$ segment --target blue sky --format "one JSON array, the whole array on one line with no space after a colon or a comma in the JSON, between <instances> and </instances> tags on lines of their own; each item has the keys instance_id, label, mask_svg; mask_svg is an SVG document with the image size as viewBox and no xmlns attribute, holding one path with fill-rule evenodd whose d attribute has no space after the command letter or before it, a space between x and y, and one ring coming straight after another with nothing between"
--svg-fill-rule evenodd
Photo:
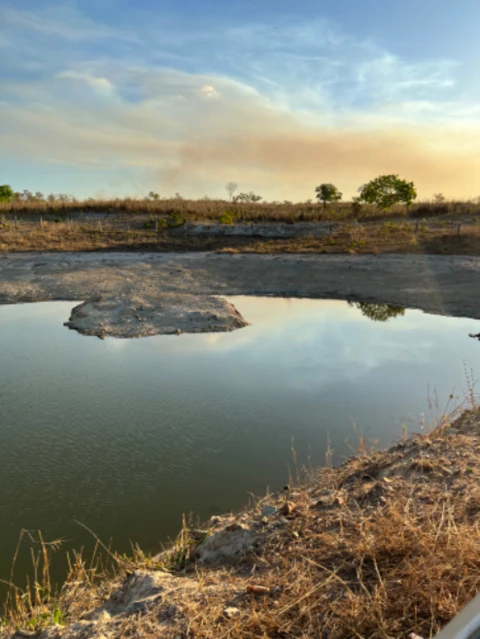
<instances>
[{"instance_id":1,"label":"blue sky","mask_svg":"<svg viewBox=\"0 0 480 639\"><path fill-rule=\"evenodd\" d=\"M416 181L422 198L439 191L453 197L478 196L480 125L480 48L476 31L480 22L480 2L472 0L404 0L252 1L72 0L0 0L0 183L10 183L14 188L68 193L80 196L142 195L153 189L167 196L177 191L189 197L225 196L224 183L233 179L242 190L255 190L269 199L311 199L316 183L334 181L350 197L362 182L384 172L396 172Z\"/></svg>"}]
</instances>

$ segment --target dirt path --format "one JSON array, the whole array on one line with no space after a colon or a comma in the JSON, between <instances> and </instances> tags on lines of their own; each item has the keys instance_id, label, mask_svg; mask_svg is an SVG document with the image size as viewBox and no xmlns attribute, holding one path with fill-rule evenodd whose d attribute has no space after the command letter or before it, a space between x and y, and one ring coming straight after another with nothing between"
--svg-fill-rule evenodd
<instances>
[{"instance_id":1,"label":"dirt path","mask_svg":"<svg viewBox=\"0 0 480 639\"><path fill-rule=\"evenodd\" d=\"M0 303L15 303L51 300L87 300L96 296L131 297L148 302L166 294L187 295L266 295L361 300L418 308L427 312L480 318L480 257L404 255L355 256L333 255L276 255L197 253L86 253L4 255L0 260Z\"/></svg>"}]
</instances>

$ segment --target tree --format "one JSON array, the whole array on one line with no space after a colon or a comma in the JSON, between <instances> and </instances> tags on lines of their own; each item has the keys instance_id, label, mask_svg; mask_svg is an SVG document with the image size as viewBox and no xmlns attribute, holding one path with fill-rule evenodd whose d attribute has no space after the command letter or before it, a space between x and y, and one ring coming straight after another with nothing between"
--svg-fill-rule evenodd
<instances>
[{"instance_id":1,"label":"tree","mask_svg":"<svg viewBox=\"0 0 480 639\"><path fill-rule=\"evenodd\" d=\"M229 196L230 201L232 201L233 196L238 187L238 185L236 183L232 182L228 182L225 186L227 192Z\"/></svg>"},{"instance_id":2,"label":"tree","mask_svg":"<svg viewBox=\"0 0 480 639\"><path fill-rule=\"evenodd\" d=\"M371 204L376 204L380 209L385 210L398 203L404 203L408 208L417 197L417 192L413 183L402 179L397 175L381 175L359 188L359 200Z\"/></svg>"},{"instance_id":3,"label":"tree","mask_svg":"<svg viewBox=\"0 0 480 639\"><path fill-rule=\"evenodd\" d=\"M359 309L363 315L369 318L370 320L378 322L385 322L394 317L399 316L403 316L405 312L405 308L398 306L366 302L350 302L349 304Z\"/></svg>"},{"instance_id":4,"label":"tree","mask_svg":"<svg viewBox=\"0 0 480 639\"><path fill-rule=\"evenodd\" d=\"M148 199L149 198L153 200L158 200L160 196L159 195L159 194L152 191L150 191L148 195Z\"/></svg>"},{"instance_id":5,"label":"tree","mask_svg":"<svg viewBox=\"0 0 480 639\"><path fill-rule=\"evenodd\" d=\"M12 200L14 195L13 189L8 185L0 185L0 202L8 202Z\"/></svg>"},{"instance_id":6,"label":"tree","mask_svg":"<svg viewBox=\"0 0 480 639\"><path fill-rule=\"evenodd\" d=\"M241 193L233 198L233 201L236 202L255 203L260 201L263 199L262 196L260 196L251 191L247 193Z\"/></svg>"},{"instance_id":7,"label":"tree","mask_svg":"<svg viewBox=\"0 0 480 639\"><path fill-rule=\"evenodd\" d=\"M330 183L324 183L318 186L317 186L315 190L317 199L323 202L323 207L326 208L327 203L340 201L342 199L343 195L337 188L336 186Z\"/></svg>"}]
</instances>

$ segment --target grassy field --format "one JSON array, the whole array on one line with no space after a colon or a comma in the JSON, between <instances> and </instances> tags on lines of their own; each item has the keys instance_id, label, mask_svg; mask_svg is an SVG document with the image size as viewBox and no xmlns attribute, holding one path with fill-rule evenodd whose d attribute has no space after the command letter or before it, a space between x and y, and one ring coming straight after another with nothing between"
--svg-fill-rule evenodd
<instances>
[{"instance_id":1,"label":"grassy field","mask_svg":"<svg viewBox=\"0 0 480 639\"><path fill-rule=\"evenodd\" d=\"M41 226L38 222L23 221L0 223L0 252L13 252L47 251L51 252L115 250L132 251L198 251L202 250L232 252L279 253L365 253L375 254L397 252L408 253L455 254L480 254L480 225L475 220L443 221L433 218L425 222L401 221L385 221L362 223L345 222L334 224L324 237L297 237L282 239L271 239L256 237L181 235L166 229L155 230L151 225L139 224L135 227L108 221L58 222L44 220Z\"/></svg>"},{"instance_id":2,"label":"grassy field","mask_svg":"<svg viewBox=\"0 0 480 639\"><path fill-rule=\"evenodd\" d=\"M262 203L251 204L204 200L126 200L72 202L18 201L0 204L0 252L125 250L170 251L210 250L232 252L283 253L385 253L480 254L480 204L471 202L419 203L409 207L397 206L386 212L369 205L360 207L347 203L324 207L318 204ZM309 222L325 223L325 235L321 237L306 236L281 239L268 239L259 236L199 235L181 231L187 222L208 222L224 224L287 223L294 228L296 223Z\"/></svg>"}]
</instances>

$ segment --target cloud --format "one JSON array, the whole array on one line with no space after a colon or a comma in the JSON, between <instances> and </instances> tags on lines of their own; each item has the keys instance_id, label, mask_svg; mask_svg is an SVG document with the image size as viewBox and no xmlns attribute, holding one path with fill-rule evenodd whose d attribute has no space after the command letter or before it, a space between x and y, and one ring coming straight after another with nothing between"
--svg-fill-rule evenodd
<instances>
[{"instance_id":1,"label":"cloud","mask_svg":"<svg viewBox=\"0 0 480 639\"><path fill-rule=\"evenodd\" d=\"M203 85L200 90L201 94L205 96L207 98L215 98L219 96L218 92L216 90L213 86L209 85Z\"/></svg>"},{"instance_id":2,"label":"cloud","mask_svg":"<svg viewBox=\"0 0 480 639\"><path fill-rule=\"evenodd\" d=\"M99 90L104 91L110 92L114 90L114 85L110 81L105 78L101 77L96 77L89 74L76 71L63 71L57 75L58 78L83 82L92 87Z\"/></svg>"},{"instance_id":3,"label":"cloud","mask_svg":"<svg viewBox=\"0 0 480 639\"><path fill-rule=\"evenodd\" d=\"M3 147L12 156L67 164L94 171L116 168L123 171L143 172L149 181L154 176L162 191L167 194L179 190L186 195L223 194L223 183L234 178L242 188L252 188L269 198L311 198L315 184L322 180L335 181L348 196L354 194L357 186L379 173L395 171L415 181L424 197L440 190L448 195L475 195L480 163L477 152L480 141L480 127L441 125L421 126L409 123L381 123L379 118L361 123L361 116L352 124L325 126L305 122L296 115L279 108L259 93L227 78L163 70L136 72L132 69L125 71L131 82L134 77L142 87L143 99L130 103L116 96L99 107L97 103L77 105L54 97L49 105L0 105L1 120L4 126ZM78 81L100 82L105 79L67 70L62 77ZM213 94L215 99L204 99Z\"/></svg>"},{"instance_id":4,"label":"cloud","mask_svg":"<svg viewBox=\"0 0 480 639\"><path fill-rule=\"evenodd\" d=\"M480 170L476 152L480 138L478 120L480 107L458 83L457 64L449 59L406 61L370 41L354 39L328 20L320 19L307 24L276 19L271 23L177 29L154 23L145 26L141 36L130 29L95 23L70 4L58 4L29 12L9 7L0 10L6 36L0 35L0 45L9 48L2 60L6 73L2 83L1 121L3 150L12 157L75 167L81 172L118 171L124 189L144 175L145 186L168 193L179 191L186 195L224 195L223 184L230 179L239 182L241 189L255 189L267 198L310 198L315 184L323 180L336 182L346 195L353 195L358 185L380 173L393 172L415 180L423 197L439 191L452 196L477 195L475 174ZM157 42L168 43L168 52L158 47ZM453 85L460 100L452 98Z\"/></svg>"},{"instance_id":5,"label":"cloud","mask_svg":"<svg viewBox=\"0 0 480 639\"><path fill-rule=\"evenodd\" d=\"M106 25L101 25L86 17L70 4L56 3L33 11L27 11L7 6L0 9L1 23L6 32L19 31L28 32L33 35L66 39L74 41L109 38L119 39L136 40L134 35L123 30L114 29Z\"/></svg>"}]
</instances>

